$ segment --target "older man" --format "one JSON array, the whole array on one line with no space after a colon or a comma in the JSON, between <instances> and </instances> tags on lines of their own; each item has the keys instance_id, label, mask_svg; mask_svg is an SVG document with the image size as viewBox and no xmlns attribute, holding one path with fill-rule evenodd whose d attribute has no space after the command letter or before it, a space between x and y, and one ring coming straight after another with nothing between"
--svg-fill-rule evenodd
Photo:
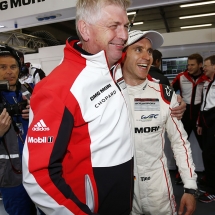
<instances>
[{"instance_id":1,"label":"older man","mask_svg":"<svg viewBox=\"0 0 215 215\"><path fill-rule=\"evenodd\" d=\"M117 215L127 215L131 212L133 179L133 146L127 106L125 102L127 89L119 89L115 79L111 76L110 69L114 66L120 70L117 61L121 58L123 48L128 36L128 28L129 22L127 17L126 10L130 2L129 0L97 0L91 1L77 0L77 8L76 25L80 41L70 38L66 42L63 61L50 75L36 85L34 93L31 99L31 108L30 115L32 120L29 127L28 138L25 145L23 158L24 172L24 186L33 200L46 214L53 215L84 215L88 214Z\"/></svg>"},{"instance_id":2,"label":"older man","mask_svg":"<svg viewBox=\"0 0 215 215\"><path fill-rule=\"evenodd\" d=\"M178 106L177 97L174 92L173 88L163 84L159 84L152 82L147 79L148 72L153 60L152 56L153 48L157 48L161 46L163 42L162 36L157 31L148 31L144 32L136 30L129 33L129 37L126 46L126 56L123 63L123 75L128 88L130 102L132 109L133 129L135 140L135 151L134 155L135 159L134 166L134 198L133 202L132 215L158 215L168 215L177 214L175 201L169 173L167 166L167 161L164 152L164 145L165 141L164 136L165 131L167 131L176 160L184 185L185 192L182 198L178 214L181 214L186 207L186 215L192 215L195 209L195 200L194 196L197 190L196 175L191 153L190 144L187 140L187 135L184 129L181 121L171 116L171 108Z\"/></svg>"}]
</instances>

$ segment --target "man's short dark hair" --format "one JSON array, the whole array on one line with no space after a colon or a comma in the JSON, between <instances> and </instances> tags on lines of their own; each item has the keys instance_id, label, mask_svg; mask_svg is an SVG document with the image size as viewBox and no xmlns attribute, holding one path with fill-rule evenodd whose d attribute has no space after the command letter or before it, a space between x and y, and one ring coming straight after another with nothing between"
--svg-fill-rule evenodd
<instances>
[{"instance_id":1,"label":"man's short dark hair","mask_svg":"<svg viewBox=\"0 0 215 215\"><path fill-rule=\"evenodd\" d=\"M157 50L153 50L153 54L152 52L153 57L153 61L152 65L155 65L156 64L156 60L158 60L160 62L162 57L162 53L161 52Z\"/></svg>"},{"instance_id":2,"label":"man's short dark hair","mask_svg":"<svg viewBox=\"0 0 215 215\"><path fill-rule=\"evenodd\" d=\"M196 60L198 64L202 63L203 65L203 58L200 54L196 53L193 54L192 53L189 57L188 55L188 60Z\"/></svg>"},{"instance_id":3,"label":"man's short dark hair","mask_svg":"<svg viewBox=\"0 0 215 215\"><path fill-rule=\"evenodd\" d=\"M215 65L215 55L211 55L213 56L210 56L206 58L205 59L204 61L210 60L211 64L214 65Z\"/></svg>"},{"instance_id":4,"label":"man's short dark hair","mask_svg":"<svg viewBox=\"0 0 215 215\"><path fill-rule=\"evenodd\" d=\"M0 56L5 56L3 57L9 56L13 57L17 62L17 63L20 69L21 67L21 62L17 51L11 47L6 45L0 45Z\"/></svg>"}]
</instances>

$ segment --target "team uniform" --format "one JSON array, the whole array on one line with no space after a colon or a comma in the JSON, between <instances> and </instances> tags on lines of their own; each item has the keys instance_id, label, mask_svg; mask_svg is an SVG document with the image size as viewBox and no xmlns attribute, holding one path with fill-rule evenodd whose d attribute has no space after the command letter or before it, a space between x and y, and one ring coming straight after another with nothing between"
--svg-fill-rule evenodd
<instances>
[{"instance_id":1,"label":"team uniform","mask_svg":"<svg viewBox=\"0 0 215 215\"><path fill-rule=\"evenodd\" d=\"M59 214L68 215L102 214L103 215L128 215L131 210L133 187L133 145L128 108L128 96L125 83L121 89L114 78L121 71L120 63L116 65L113 72L116 75L112 76L107 63L104 51L92 55L81 49L81 44L76 40L70 38L67 42L64 51L64 58L61 64L47 77L38 83L36 86L31 99L31 105L30 116L31 120L23 155L24 185L27 191L33 200L46 214L53 215ZM122 85L123 80L120 76L118 82Z\"/></svg>"},{"instance_id":2,"label":"team uniform","mask_svg":"<svg viewBox=\"0 0 215 215\"><path fill-rule=\"evenodd\" d=\"M201 106L200 119L199 126L202 126L202 137L204 141L203 148L203 156L205 169L205 173L207 185L211 186L210 187L208 191L210 194L214 194L215 196L215 75L213 79L213 80L209 82L209 81L205 82L203 89L203 101Z\"/></svg>"},{"instance_id":3,"label":"team uniform","mask_svg":"<svg viewBox=\"0 0 215 215\"><path fill-rule=\"evenodd\" d=\"M197 77L195 80L195 76L191 76L188 72L189 71L184 71L186 72L179 73L174 80L173 79L172 85L175 91L176 91L180 90L180 94L187 105L186 104L186 109L184 113L182 118L182 122L184 126L184 130L188 133L188 139L193 130L198 141L200 148L202 148L202 143L201 138L197 133L197 131L196 126L199 113L202 99L202 91L204 82L209 79L203 74L203 73Z\"/></svg>"},{"instance_id":4,"label":"team uniform","mask_svg":"<svg viewBox=\"0 0 215 215\"><path fill-rule=\"evenodd\" d=\"M162 215L176 215L176 205L174 196L166 158L164 151L165 140L164 135L165 131L167 131L175 157L185 188L193 189L197 189L196 181L197 175L196 175L191 153L190 144L187 140L187 135L183 128L182 122L170 116L171 108L178 106L177 97L172 88L166 85L159 84L146 80L143 84L136 86L128 86L128 90L132 109L133 127L135 140L134 165L134 193L133 206L131 214L136 215L142 214L147 215L153 215L157 214Z\"/></svg>"}]
</instances>

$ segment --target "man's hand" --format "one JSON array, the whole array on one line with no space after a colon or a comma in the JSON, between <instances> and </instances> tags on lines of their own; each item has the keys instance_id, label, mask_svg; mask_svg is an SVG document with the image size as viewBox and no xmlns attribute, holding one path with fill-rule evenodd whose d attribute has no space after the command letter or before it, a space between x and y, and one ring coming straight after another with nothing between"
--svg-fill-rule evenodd
<instances>
[{"instance_id":1,"label":"man's hand","mask_svg":"<svg viewBox=\"0 0 215 215\"><path fill-rule=\"evenodd\" d=\"M28 99L27 103L28 101L28 106L27 104L26 109L22 110L22 118L25 119L29 119L29 110L30 106L30 102Z\"/></svg>"},{"instance_id":2,"label":"man's hand","mask_svg":"<svg viewBox=\"0 0 215 215\"><path fill-rule=\"evenodd\" d=\"M0 115L0 137L2 137L6 132L9 128L11 123L11 118L9 114L8 113L5 108L4 108L1 114Z\"/></svg>"},{"instance_id":3,"label":"man's hand","mask_svg":"<svg viewBox=\"0 0 215 215\"><path fill-rule=\"evenodd\" d=\"M178 215L182 215L184 211L185 212L186 211L186 213L183 214L186 215L192 215L194 212L196 208L196 200L194 196L192 194L184 193L181 200L179 210Z\"/></svg>"},{"instance_id":4,"label":"man's hand","mask_svg":"<svg viewBox=\"0 0 215 215\"><path fill-rule=\"evenodd\" d=\"M197 127L197 133L198 135L202 135L202 127Z\"/></svg>"},{"instance_id":5,"label":"man's hand","mask_svg":"<svg viewBox=\"0 0 215 215\"><path fill-rule=\"evenodd\" d=\"M180 95L177 95L177 100L179 104L179 106L172 109L171 114L172 116L177 118L179 121L182 117L184 112L185 112L186 108L186 104L183 100Z\"/></svg>"}]
</instances>

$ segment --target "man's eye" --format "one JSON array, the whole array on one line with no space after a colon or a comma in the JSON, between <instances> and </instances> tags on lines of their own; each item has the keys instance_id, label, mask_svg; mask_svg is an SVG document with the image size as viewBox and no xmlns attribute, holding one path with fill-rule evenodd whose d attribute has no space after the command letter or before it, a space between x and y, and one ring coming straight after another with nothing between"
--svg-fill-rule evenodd
<instances>
[{"instance_id":1,"label":"man's eye","mask_svg":"<svg viewBox=\"0 0 215 215\"><path fill-rule=\"evenodd\" d=\"M109 27L113 29L117 28L117 25L112 25Z\"/></svg>"},{"instance_id":2,"label":"man's eye","mask_svg":"<svg viewBox=\"0 0 215 215\"><path fill-rule=\"evenodd\" d=\"M15 65L11 66L11 69L16 69L17 67L18 66Z\"/></svg>"},{"instance_id":3,"label":"man's eye","mask_svg":"<svg viewBox=\"0 0 215 215\"><path fill-rule=\"evenodd\" d=\"M150 50L148 52L151 56L153 52L153 50Z\"/></svg>"},{"instance_id":4,"label":"man's eye","mask_svg":"<svg viewBox=\"0 0 215 215\"><path fill-rule=\"evenodd\" d=\"M137 52L141 52L141 48L136 48L135 51Z\"/></svg>"}]
</instances>

